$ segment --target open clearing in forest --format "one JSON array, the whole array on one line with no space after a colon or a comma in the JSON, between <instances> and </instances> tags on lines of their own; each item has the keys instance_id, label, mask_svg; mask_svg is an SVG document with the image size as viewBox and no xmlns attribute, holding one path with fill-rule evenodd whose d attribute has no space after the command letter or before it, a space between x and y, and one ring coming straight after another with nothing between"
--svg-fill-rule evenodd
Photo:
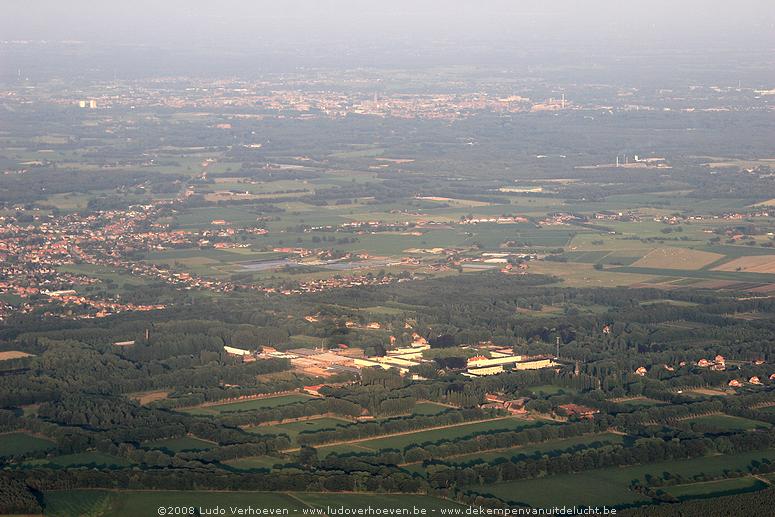
<instances>
[{"instance_id":1,"label":"open clearing in forest","mask_svg":"<svg viewBox=\"0 0 775 517\"><path fill-rule=\"evenodd\" d=\"M46 450L54 447L54 442L46 439L37 437L23 432L11 432L13 433L0 434L0 457L5 456L19 455L39 451Z\"/></svg>"},{"instance_id":2,"label":"open clearing in forest","mask_svg":"<svg viewBox=\"0 0 775 517\"><path fill-rule=\"evenodd\" d=\"M155 390L157 391L140 392L127 395L132 399L136 400L139 404L144 405L149 404L156 401L165 399L169 396L169 391L163 390Z\"/></svg>"},{"instance_id":3,"label":"open clearing in forest","mask_svg":"<svg viewBox=\"0 0 775 517\"><path fill-rule=\"evenodd\" d=\"M15 359L23 358L32 356L32 354L20 351L5 351L0 353L0 361Z\"/></svg>"},{"instance_id":4,"label":"open clearing in forest","mask_svg":"<svg viewBox=\"0 0 775 517\"><path fill-rule=\"evenodd\" d=\"M262 425L252 426L245 428L246 431L257 434L286 434L291 440L293 444L300 433L324 430L328 430L350 424L351 422L346 420L328 417L315 418L273 425Z\"/></svg>"},{"instance_id":5,"label":"open clearing in forest","mask_svg":"<svg viewBox=\"0 0 775 517\"><path fill-rule=\"evenodd\" d=\"M156 440L144 443L143 446L148 448L168 450L174 452L207 450L217 446L217 444L194 437L190 436L184 436L184 437Z\"/></svg>"},{"instance_id":6,"label":"open clearing in forest","mask_svg":"<svg viewBox=\"0 0 775 517\"><path fill-rule=\"evenodd\" d=\"M760 428L769 428L770 424L768 423L730 415L707 415L685 420L681 420L682 423L699 424L712 430L712 432L726 432L750 430Z\"/></svg>"},{"instance_id":7,"label":"open clearing in forest","mask_svg":"<svg viewBox=\"0 0 775 517\"><path fill-rule=\"evenodd\" d=\"M309 400L311 396L299 394L292 394L273 397L266 397L214 405L203 406L199 406L191 408L181 409L186 413L198 415L217 415L223 413L245 411L274 408Z\"/></svg>"}]
</instances>

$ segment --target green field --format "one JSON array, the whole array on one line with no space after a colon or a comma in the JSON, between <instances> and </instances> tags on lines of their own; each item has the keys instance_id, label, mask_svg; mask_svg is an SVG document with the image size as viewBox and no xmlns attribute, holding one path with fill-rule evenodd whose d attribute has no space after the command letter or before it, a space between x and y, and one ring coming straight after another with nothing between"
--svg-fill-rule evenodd
<instances>
[{"instance_id":1,"label":"green field","mask_svg":"<svg viewBox=\"0 0 775 517\"><path fill-rule=\"evenodd\" d=\"M664 304L679 307L690 307L698 305L697 303L687 301L679 300L671 300L651 300L645 301L640 303L641 306L651 306L655 305Z\"/></svg>"},{"instance_id":2,"label":"green field","mask_svg":"<svg viewBox=\"0 0 775 517\"><path fill-rule=\"evenodd\" d=\"M8 456L21 455L39 451L48 450L56 445L52 441L27 434L19 432L0 434L0 456Z\"/></svg>"},{"instance_id":3,"label":"green field","mask_svg":"<svg viewBox=\"0 0 775 517\"><path fill-rule=\"evenodd\" d=\"M665 489L666 492L681 500L715 497L740 493L757 491L768 487L767 483L753 477L741 477L736 478L672 486Z\"/></svg>"},{"instance_id":4,"label":"green field","mask_svg":"<svg viewBox=\"0 0 775 517\"><path fill-rule=\"evenodd\" d=\"M264 469L270 469L277 464L282 464L292 460L287 457L263 456L255 456L251 457L239 458L222 462L226 466L239 470Z\"/></svg>"},{"instance_id":5,"label":"green field","mask_svg":"<svg viewBox=\"0 0 775 517\"><path fill-rule=\"evenodd\" d=\"M89 276L99 279L103 282L114 283L118 286L128 285L135 286L140 286L149 283L140 277L118 272L113 269L107 267L90 264L71 264L58 267L60 271Z\"/></svg>"},{"instance_id":6,"label":"green field","mask_svg":"<svg viewBox=\"0 0 775 517\"><path fill-rule=\"evenodd\" d=\"M251 247L227 250L189 248L148 253L145 259L149 262L175 264L175 269L220 278L243 272L240 264L278 257L270 249L280 246L318 247L311 240L321 234L301 231L294 226L307 224L336 225L355 220L396 221L395 211L422 206L423 215L413 214L418 218L430 218L439 222L457 222L462 214L497 215L516 210L526 215L545 215L548 211L574 208L586 213L596 209L622 209L616 203L626 203L630 206L655 206L654 211L668 213L665 203L690 201L680 192L648 194L637 200L637 196L617 195L605 201L586 204L506 195L495 201L481 202L459 199L446 201L420 200L413 199L389 203L369 203L357 198L345 205L314 206L294 198L323 189L365 181L381 181L376 174L352 171L340 171L305 180L245 181L231 180L198 186L202 193L232 190L267 196L244 206L216 206L188 208L170 218L178 228L198 229L211 227L212 220L223 219L230 226L253 225L268 201L286 211L273 220L264 223L270 233L260 236L249 236L245 242ZM364 251L376 256L397 257L410 248L470 248L476 244L483 250L501 250L506 241L524 248L566 248L564 258L583 267L559 275L568 285L587 286L625 285L646 281L650 275L666 276L677 281L719 279L764 282L775 281L775 275L740 272L710 271L710 267L689 271L651 267L632 267L633 263L657 247L720 253L719 263L739 256L771 253L775 251L745 246L708 246L705 230L716 228L711 224L699 223L682 226L681 240L660 241L665 224L645 218L638 222L605 221L592 228L570 225L537 227L534 223L507 224L484 223L475 225L423 229L422 235L411 235L405 232L360 233L355 241L338 243L336 248L343 251ZM332 276L333 271L309 267L292 273L272 270L251 272L253 281L273 285L282 280L308 280ZM538 261L530 269L551 273L550 267ZM594 263L609 265L605 272L588 271ZM727 206L731 200L717 200ZM284 193L287 189L303 191ZM606 233L609 228L617 233ZM347 157L352 151L343 151Z\"/></svg>"},{"instance_id":7,"label":"green field","mask_svg":"<svg viewBox=\"0 0 775 517\"><path fill-rule=\"evenodd\" d=\"M205 515L208 509L219 506L229 512L229 507L254 507L267 509L286 510L291 514L300 514L303 508L345 507L350 509L371 507L376 508L418 508L435 509L461 507L457 503L427 496L395 494L348 494L244 492L164 491L128 491L72 490L68 491L49 491L44 494L45 515L60 517L104 517L135 517L157 515L158 507L200 507Z\"/></svg>"},{"instance_id":8,"label":"green field","mask_svg":"<svg viewBox=\"0 0 775 517\"><path fill-rule=\"evenodd\" d=\"M101 491L51 491L45 493L43 502L44 508L44 515L60 517L74 517L89 516L93 517L110 515L113 508L111 503L116 496L112 493Z\"/></svg>"},{"instance_id":9,"label":"green field","mask_svg":"<svg viewBox=\"0 0 775 517\"><path fill-rule=\"evenodd\" d=\"M360 445L360 443L349 443L345 444L322 446L318 447L319 456L324 457L330 454L336 454L340 455L356 453L374 453L373 449Z\"/></svg>"},{"instance_id":10,"label":"green field","mask_svg":"<svg viewBox=\"0 0 775 517\"><path fill-rule=\"evenodd\" d=\"M308 400L312 397L300 394L291 394L275 397L271 397L207 406L201 406L181 410L187 413L197 415L217 415L223 413L242 411L246 411L279 407Z\"/></svg>"},{"instance_id":11,"label":"green field","mask_svg":"<svg viewBox=\"0 0 775 517\"><path fill-rule=\"evenodd\" d=\"M415 406L412 413L416 415L435 415L441 413L450 409L449 407L431 402L418 402Z\"/></svg>"},{"instance_id":12,"label":"green field","mask_svg":"<svg viewBox=\"0 0 775 517\"><path fill-rule=\"evenodd\" d=\"M631 504L643 504L652 501L649 497L629 490L628 483L621 480L619 472L593 471L581 474L566 475L496 484L486 487L469 487L475 491L496 496L512 503L519 503L541 508L560 506L609 506Z\"/></svg>"},{"instance_id":13,"label":"green field","mask_svg":"<svg viewBox=\"0 0 775 517\"><path fill-rule=\"evenodd\" d=\"M630 265L642 257L649 249L636 250L624 249L605 249L603 250L577 251L566 252L562 256L570 262L588 264L602 264L626 266Z\"/></svg>"},{"instance_id":14,"label":"green field","mask_svg":"<svg viewBox=\"0 0 775 517\"><path fill-rule=\"evenodd\" d=\"M215 447L216 444L193 437L186 436L184 437L157 440L143 444L145 447L155 449L165 449L173 452L205 450Z\"/></svg>"},{"instance_id":15,"label":"green field","mask_svg":"<svg viewBox=\"0 0 775 517\"><path fill-rule=\"evenodd\" d=\"M399 307L393 307L386 305L376 306L358 308L359 311L372 315L380 317L389 316L394 316L401 315L412 309L403 309Z\"/></svg>"},{"instance_id":16,"label":"green field","mask_svg":"<svg viewBox=\"0 0 775 517\"><path fill-rule=\"evenodd\" d=\"M573 236L586 231L581 228L573 230L565 228L554 228L550 227L538 228L529 223L502 225L491 223L475 224L469 231L474 234L467 239L469 243L478 242L486 249L499 249L501 243L508 240L512 240L523 246L550 247L561 247L566 246Z\"/></svg>"},{"instance_id":17,"label":"green field","mask_svg":"<svg viewBox=\"0 0 775 517\"><path fill-rule=\"evenodd\" d=\"M726 415L711 415L709 416L703 416L682 421L683 423L694 424L700 424L704 427L707 427L715 432L739 431L760 428L769 428L770 424L741 417Z\"/></svg>"},{"instance_id":18,"label":"green field","mask_svg":"<svg viewBox=\"0 0 775 517\"><path fill-rule=\"evenodd\" d=\"M655 275L714 280L727 280L743 282L765 282L763 283L775 282L775 274L726 271L692 270L650 268L646 267L623 266L611 268L610 271L621 273L630 273L646 275Z\"/></svg>"},{"instance_id":19,"label":"green field","mask_svg":"<svg viewBox=\"0 0 775 517\"><path fill-rule=\"evenodd\" d=\"M44 465L54 467L64 468L85 466L104 467L126 467L131 465L131 462L124 458L98 452L85 452L79 453L56 456L50 458L31 460L25 463L28 465Z\"/></svg>"},{"instance_id":20,"label":"green field","mask_svg":"<svg viewBox=\"0 0 775 517\"><path fill-rule=\"evenodd\" d=\"M376 450L392 448L401 449L411 445L455 439L492 431L514 430L535 425L534 422L513 418L505 418L487 421L448 427L447 428L416 432L357 442L359 446Z\"/></svg>"},{"instance_id":21,"label":"green field","mask_svg":"<svg viewBox=\"0 0 775 517\"><path fill-rule=\"evenodd\" d=\"M287 434L293 442L297 436L303 432L312 432L327 429L332 429L346 425L351 422L334 418L324 417L300 421L274 425L268 425L254 426L246 428L247 431L257 434Z\"/></svg>"},{"instance_id":22,"label":"green field","mask_svg":"<svg viewBox=\"0 0 775 517\"><path fill-rule=\"evenodd\" d=\"M183 213L177 215L177 223L180 228L187 229L194 229L210 225L212 220L224 220L230 224L250 224L256 222L256 214L249 210L250 204L243 207L229 207L225 206L209 207L200 207L188 209Z\"/></svg>"},{"instance_id":23,"label":"green field","mask_svg":"<svg viewBox=\"0 0 775 517\"><path fill-rule=\"evenodd\" d=\"M530 272L555 276L562 279L563 287L618 287L627 286L652 280L653 275L645 274L636 274L619 271L623 268L607 268L601 271L595 270L591 264L577 264L569 268L567 263L547 261L532 261L529 265Z\"/></svg>"},{"instance_id":24,"label":"green field","mask_svg":"<svg viewBox=\"0 0 775 517\"><path fill-rule=\"evenodd\" d=\"M618 404L626 408L633 408L650 407L664 405L667 403L661 401L643 397L629 400L618 402Z\"/></svg>"},{"instance_id":25,"label":"green field","mask_svg":"<svg viewBox=\"0 0 775 517\"><path fill-rule=\"evenodd\" d=\"M725 470L746 470L752 461L775 460L775 450L767 450L728 455L722 455L628 467L592 470L576 474L567 474L542 478L501 483L485 487L470 487L475 491L494 495L515 503L519 502L538 507L560 505L620 505L647 502L649 498L629 489L632 481L639 480L645 484L646 475L661 477L664 472L689 478L701 474L712 476L722 475Z\"/></svg>"},{"instance_id":26,"label":"green field","mask_svg":"<svg viewBox=\"0 0 775 517\"><path fill-rule=\"evenodd\" d=\"M533 455L537 453L553 455L585 448L595 448L615 444L622 444L627 441L627 437L622 435L610 433L602 433L600 434L548 441L541 443L495 451L487 451L446 458L441 461L445 464L461 466L469 464L476 464L517 457L521 455ZM423 475L434 467L426 468L420 462L404 466L405 470Z\"/></svg>"},{"instance_id":27,"label":"green field","mask_svg":"<svg viewBox=\"0 0 775 517\"><path fill-rule=\"evenodd\" d=\"M576 251L564 253L562 256L566 258L569 262L588 263L593 264L598 262L612 252L605 250L601 250L599 251Z\"/></svg>"},{"instance_id":28,"label":"green field","mask_svg":"<svg viewBox=\"0 0 775 517\"><path fill-rule=\"evenodd\" d=\"M697 248L703 251L707 251L725 255L729 260L746 256L772 255L775 254L775 249L769 248L747 246L731 245L715 245Z\"/></svg>"},{"instance_id":29,"label":"green field","mask_svg":"<svg viewBox=\"0 0 775 517\"><path fill-rule=\"evenodd\" d=\"M464 464L472 462L489 462L501 458L510 458L522 455L531 455L537 453L550 453L554 451L566 451L586 447L597 447L614 444L624 444L626 437L622 435L611 433L598 434L564 439L552 440L536 444L510 448L504 450L474 453L450 458L444 463L459 464Z\"/></svg>"},{"instance_id":30,"label":"green field","mask_svg":"<svg viewBox=\"0 0 775 517\"><path fill-rule=\"evenodd\" d=\"M552 385L541 385L528 388L533 394L542 396L555 395L560 393L564 393L569 394L576 393L575 389L567 387L563 387Z\"/></svg>"}]
</instances>

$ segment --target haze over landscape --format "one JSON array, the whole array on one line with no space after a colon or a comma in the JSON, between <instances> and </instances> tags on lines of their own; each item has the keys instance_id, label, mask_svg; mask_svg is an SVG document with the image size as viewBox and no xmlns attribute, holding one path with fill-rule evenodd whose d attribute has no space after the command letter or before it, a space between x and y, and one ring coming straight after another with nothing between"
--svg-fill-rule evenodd
<instances>
[{"instance_id":1,"label":"haze over landscape","mask_svg":"<svg viewBox=\"0 0 775 517\"><path fill-rule=\"evenodd\" d=\"M15 52L4 45L4 73L16 73L15 66L30 58L28 73L45 73L46 68L76 63L84 68L81 73L125 71L128 75L162 73L166 70L203 75L225 73L255 74L261 70L324 66L360 66L423 67L454 64L476 65L547 64L558 59L562 64L602 58L614 62L660 51L677 51L677 55L663 56L666 65L683 61L683 52L717 51L722 58L731 53L769 52L775 43L775 15L768 0L745 0L740 2L666 1L561 0L554 2L493 0L485 3L435 0L380 2L362 2L354 0L292 1L287 2L235 0L216 2L165 1L103 2L80 0L65 2L35 0L31 2L8 2L4 7L6 14L0 22L0 33L4 40L45 41L45 46L34 53ZM638 67L637 60L619 64L633 73ZM59 42L68 42L61 53L50 54ZM713 63L706 54L698 60Z\"/></svg>"},{"instance_id":2,"label":"haze over landscape","mask_svg":"<svg viewBox=\"0 0 775 517\"><path fill-rule=\"evenodd\" d=\"M532 1L350 0L117 2L33 0L5 2L0 20L0 515L93 516L192 515L428 515L607 514L642 516L773 515L775 471L775 5L767 1Z\"/></svg>"}]
</instances>

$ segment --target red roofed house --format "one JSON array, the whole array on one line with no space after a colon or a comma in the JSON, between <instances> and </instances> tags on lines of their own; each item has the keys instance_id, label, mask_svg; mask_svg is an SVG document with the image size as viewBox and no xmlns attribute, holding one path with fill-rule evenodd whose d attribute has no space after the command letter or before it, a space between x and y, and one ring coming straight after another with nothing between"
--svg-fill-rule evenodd
<instances>
[{"instance_id":1,"label":"red roofed house","mask_svg":"<svg viewBox=\"0 0 775 517\"><path fill-rule=\"evenodd\" d=\"M579 418L584 418L589 419L593 418L593 415L599 413L599 409L592 408L585 406L574 404L567 404L563 405L559 405L559 409L563 410L568 416L575 416Z\"/></svg>"},{"instance_id":2,"label":"red roofed house","mask_svg":"<svg viewBox=\"0 0 775 517\"><path fill-rule=\"evenodd\" d=\"M488 402L501 403L505 403L505 399L500 395L488 393L486 394L485 395L485 400Z\"/></svg>"},{"instance_id":3,"label":"red roofed house","mask_svg":"<svg viewBox=\"0 0 775 517\"><path fill-rule=\"evenodd\" d=\"M319 384L321 385L313 385L305 386L303 387L303 391L311 395L320 397L324 396L318 391L326 385L322 384Z\"/></svg>"},{"instance_id":4,"label":"red roofed house","mask_svg":"<svg viewBox=\"0 0 775 517\"><path fill-rule=\"evenodd\" d=\"M525 407L525 403L529 400L525 397L520 398L505 402L504 406L509 413L513 415L522 414L527 414L527 410Z\"/></svg>"}]
</instances>

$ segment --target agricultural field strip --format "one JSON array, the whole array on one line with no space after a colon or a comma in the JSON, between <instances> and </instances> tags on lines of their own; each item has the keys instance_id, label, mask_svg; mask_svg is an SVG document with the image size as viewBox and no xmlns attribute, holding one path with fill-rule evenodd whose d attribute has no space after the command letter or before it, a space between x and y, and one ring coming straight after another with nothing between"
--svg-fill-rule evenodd
<instances>
[{"instance_id":1,"label":"agricultural field strip","mask_svg":"<svg viewBox=\"0 0 775 517\"><path fill-rule=\"evenodd\" d=\"M201 410L204 414L213 414L244 411L248 411L252 409L265 409L279 407L309 400L314 397L297 393L287 393L281 395L261 396L230 402L216 402L181 408L177 408L178 411L189 412ZM238 409L227 410L217 409L230 406L244 406L254 406L244 410ZM261 401L275 400L275 402L282 400L291 400L286 403L261 405Z\"/></svg>"},{"instance_id":2,"label":"agricultural field strip","mask_svg":"<svg viewBox=\"0 0 775 517\"><path fill-rule=\"evenodd\" d=\"M587 439L601 437L601 441L605 441L607 433L590 433L571 438L552 439L538 442L527 443L523 445L510 446L499 448L481 450L473 453L467 452L443 457L442 462L447 463L460 464L465 462L458 461L463 457L467 460L474 461L480 457L500 454L501 452L510 454L513 450L513 455L519 455L521 451L526 450L532 453L531 449L537 450L545 453L564 449L556 448L545 449L545 447L572 441L578 444L590 444L596 441ZM400 466L404 467L422 464L422 461L402 463Z\"/></svg>"},{"instance_id":3,"label":"agricultural field strip","mask_svg":"<svg viewBox=\"0 0 775 517\"><path fill-rule=\"evenodd\" d=\"M602 493L595 495L596 499L586 499L583 504L616 504L631 503L640 500L650 500L648 496L641 496L631 491L629 481L636 479L643 479L647 474L658 475L664 472L686 476L691 476L701 472L709 474L705 469L713 469L710 474L717 475L722 474L725 470L735 468L746 468L752 461L764 458L775 459L775 450L753 451L732 456L718 455L682 460L652 463L623 467L613 467L568 474L561 474L539 478L512 481L496 484L477 491L501 496L516 502L512 495L523 494L523 502L535 505L541 505L553 500L558 504L563 504L564 500L557 500L558 494L565 494L570 497L565 491L570 487L584 488L606 487ZM473 484L470 488L477 489ZM574 497L581 496L576 493Z\"/></svg>"},{"instance_id":4,"label":"agricultural field strip","mask_svg":"<svg viewBox=\"0 0 775 517\"><path fill-rule=\"evenodd\" d=\"M726 280L738 282L747 281L761 283L770 283L775 282L775 274L753 273L738 271L731 272L711 270L697 270L667 269L627 266L609 268L607 271L622 273L630 273L648 275L683 277L703 279Z\"/></svg>"},{"instance_id":5,"label":"agricultural field strip","mask_svg":"<svg viewBox=\"0 0 775 517\"><path fill-rule=\"evenodd\" d=\"M756 490L765 488L771 484L767 479L756 475L750 475L737 478L728 478L667 486L662 489L680 499L702 497L718 494L733 492L737 493L740 489L751 489Z\"/></svg>"},{"instance_id":6,"label":"agricultural field strip","mask_svg":"<svg viewBox=\"0 0 775 517\"><path fill-rule=\"evenodd\" d=\"M489 419L477 420L459 423L443 426L439 426L388 434L374 436L336 442L331 442L318 445L322 448L370 441L374 441L386 438L409 435L419 433L469 426L490 422L497 421L513 420L515 417L507 416ZM294 452L299 450L298 447L285 450L281 452Z\"/></svg>"},{"instance_id":7,"label":"agricultural field strip","mask_svg":"<svg viewBox=\"0 0 775 517\"><path fill-rule=\"evenodd\" d=\"M694 270L702 268L702 266L715 262L723 258L724 256L716 253L682 248L672 247L670 248L656 248L652 250L640 259L633 263L631 267L642 268L667 269L687 269Z\"/></svg>"}]
</instances>

